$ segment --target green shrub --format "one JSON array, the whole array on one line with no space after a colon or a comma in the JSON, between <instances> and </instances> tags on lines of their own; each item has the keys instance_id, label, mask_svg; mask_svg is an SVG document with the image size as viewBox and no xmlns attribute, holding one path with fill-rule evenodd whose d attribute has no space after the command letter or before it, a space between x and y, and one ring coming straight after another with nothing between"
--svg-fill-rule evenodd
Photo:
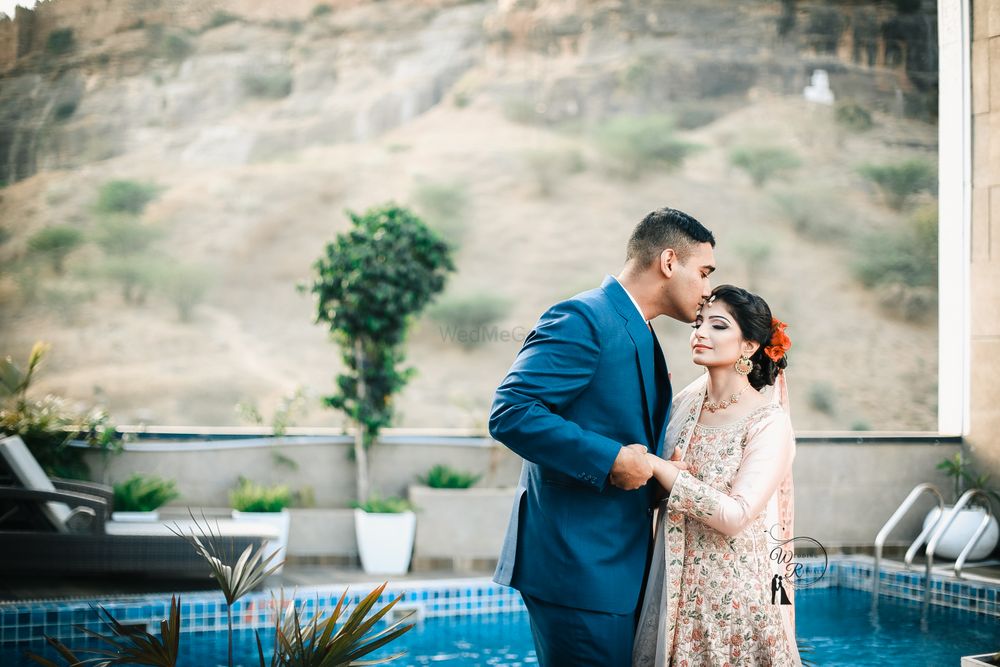
<instances>
[{"instance_id":1,"label":"green shrub","mask_svg":"<svg viewBox=\"0 0 1000 667\"><path fill-rule=\"evenodd\" d=\"M311 12L311 16L317 17L329 14L332 12L332 8L330 5L321 3L314 6Z\"/></svg>"},{"instance_id":2,"label":"green shrub","mask_svg":"<svg viewBox=\"0 0 1000 667\"><path fill-rule=\"evenodd\" d=\"M157 270L155 288L172 302L177 309L179 319L183 322L191 321L194 308L203 301L213 281L211 272L203 267L187 264L164 264Z\"/></svg>"},{"instance_id":3,"label":"green shrub","mask_svg":"<svg viewBox=\"0 0 1000 667\"><path fill-rule=\"evenodd\" d=\"M73 438L84 440L90 446L108 454L119 450L122 442L106 412L97 409L83 415L69 408L65 400L50 394L38 400L28 397L34 375L51 346L37 341L32 348L25 371L20 369L9 356L0 359L0 435L19 435L45 473L52 476L87 479L90 474L84 456L85 448L68 446Z\"/></svg>"},{"instance_id":4,"label":"green shrub","mask_svg":"<svg viewBox=\"0 0 1000 667\"><path fill-rule=\"evenodd\" d=\"M73 227L62 225L58 225L39 230L28 239L28 248L34 254L44 257L51 265L56 274L64 274L64 263L67 256L83 242L83 232Z\"/></svg>"},{"instance_id":5,"label":"green shrub","mask_svg":"<svg viewBox=\"0 0 1000 667\"><path fill-rule=\"evenodd\" d=\"M155 476L147 476L136 473L123 482L114 484L114 511L143 512L153 511L180 496L175 482Z\"/></svg>"},{"instance_id":6,"label":"green shrub","mask_svg":"<svg viewBox=\"0 0 1000 667\"><path fill-rule=\"evenodd\" d=\"M859 132L864 132L870 130L874 125L871 113L861 105L853 102L838 102L835 109L835 121L840 125L852 131Z\"/></svg>"},{"instance_id":7,"label":"green shrub","mask_svg":"<svg viewBox=\"0 0 1000 667\"><path fill-rule=\"evenodd\" d=\"M809 394L809 401L811 406L818 411L832 416L836 410L835 402L836 392L832 385L824 382L819 382L814 384L810 387Z\"/></svg>"},{"instance_id":8,"label":"green shrub","mask_svg":"<svg viewBox=\"0 0 1000 667\"><path fill-rule=\"evenodd\" d=\"M392 497L382 498L378 495L373 493L366 502L353 502L352 506L370 513L401 513L414 510L413 505L405 499L397 497Z\"/></svg>"},{"instance_id":9,"label":"green shrub","mask_svg":"<svg viewBox=\"0 0 1000 667\"><path fill-rule=\"evenodd\" d=\"M232 22L239 21L239 17L229 12L222 10L217 10L212 16L205 26L206 30L222 26Z\"/></svg>"},{"instance_id":10,"label":"green shrub","mask_svg":"<svg viewBox=\"0 0 1000 667\"><path fill-rule=\"evenodd\" d=\"M241 476L236 487L230 491L229 497L231 506L238 511L247 512L279 512L292 504L292 494L286 485L276 485L268 487L257 484Z\"/></svg>"},{"instance_id":11,"label":"green shrub","mask_svg":"<svg viewBox=\"0 0 1000 667\"><path fill-rule=\"evenodd\" d=\"M904 227L897 231L876 233L866 236L861 242L854 267L856 276L868 287L896 283L913 287L934 287L937 283L937 263L938 227L937 210L935 206L928 206L908 218Z\"/></svg>"},{"instance_id":12,"label":"green shrub","mask_svg":"<svg viewBox=\"0 0 1000 667\"><path fill-rule=\"evenodd\" d=\"M63 121L71 117L76 111L78 104L76 100L70 100L59 103L56 107L54 113L55 119L58 121Z\"/></svg>"},{"instance_id":13,"label":"green shrub","mask_svg":"<svg viewBox=\"0 0 1000 667\"><path fill-rule=\"evenodd\" d=\"M149 202L156 198L159 188L151 183L145 183L129 180L115 180L104 183L99 190L96 208L98 212L107 213L127 213L137 215L141 214Z\"/></svg>"},{"instance_id":14,"label":"green shrub","mask_svg":"<svg viewBox=\"0 0 1000 667\"><path fill-rule=\"evenodd\" d=\"M268 67L246 73L242 78L242 84L246 93L252 97L271 99L278 99L286 97L292 92L293 84L293 78L290 69L286 66L278 66L276 67Z\"/></svg>"},{"instance_id":15,"label":"green shrub","mask_svg":"<svg viewBox=\"0 0 1000 667\"><path fill-rule=\"evenodd\" d=\"M670 171L678 169L688 155L697 150L698 146L675 137L673 121L668 116L647 116L643 117L616 117L606 122L597 129L596 139L599 146L616 164L626 178L637 179L645 172L655 169Z\"/></svg>"},{"instance_id":16,"label":"green shrub","mask_svg":"<svg viewBox=\"0 0 1000 667\"><path fill-rule=\"evenodd\" d=\"M290 19L286 20L278 19L267 20L265 24L267 27L279 30L287 31L293 34L298 34L303 30L304 26L303 21L296 19Z\"/></svg>"},{"instance_id":17,"label":"green shrub","mask_svg":"<svg viewBox=\"0 0 1000 667\"><path fill-rule=\"evenodd\" d=\"M750 176L755 186L760 188L768 181L778 176L783 175L799 167L801 162L795 154L783 148L762 146L745 146L734 149L730 154L730 163L734 166L743 170Z\"/></svg>"},{"instance_id":18,"label":"green shrub","mask_svg":"<svg viewBox=\"0 0 1000 667\"><path fill-rule=\"evenodd\" d=\"M147 255L137 254L133 255L107 257L102 261L98 270L99 275L104 278L120 285L123 299L126 304L137 305L143 304L150 289L156 283L161 270L158 260Z\"/></svg>"},{"instance_id":19,"label":"green shrub","mask_svg":"<svg viewBox=\"0 0 1000 667\"><path fill-rule=\"evenodd\" d=\"M922 191L928 191L932 192L936 189L937 181L936 169L931 164L919 159L911 159L899 163L878 165L868 164L859 168L859 173L878 187L882 193L888 206L895 210L902 210L908 202L911 196Z\"/></svg>"},{"instance_id":20,"label":"green shrub","mask_svg":"<svg viewBox=\"0 0 1000 667\"><path fill-rule=\"evenodd\" d=\"M456 470L447 465L438 464L431 468L425 476L417 477L420 483L432 488L455 489L464 489L472 487L483 476Z\"/></svg>"},{"instance_id":21,"label":"green shrub","mask_svg":"<svg viewBox=\"0 0 1000 667\"><path fill-rule=\"evenodd\" d=\"M426 181L417 186L414 195L414 206L419 214L431 228L440 233L445 240L453 246L457 245L464 234L466 218L470 203L466 187L459 183L450 183Z\"/></svg>"},{"instance_id":22,"label":"green shrub","mask_svg":"<svg viewBox=\"0 0 1000 667\"><path fill-rule=\"evenodd\" d=\"M851 226L843 224L842 217L850 215L831 192L813 188L793 188L774 194L773 200L781 215L791 223L796 231L805 237L821 241L836 239L845 239Z\"/></svg>"},{"instance_id":23,"label":"green shrub","mask_svg":"<svg viewBox=\"0 0 1000 667\"><path fill-rule=\"evenodd\" d=\"M93 233L92 238L108 256L125 256L145 252L153 242L162 236L162 232L157 228L142 224L139 220L127 215L105 215L98 221L96 229Z\"/></svg>"},{"instance_id":24,"label":"green shrub","mask_svg":"<svg viewBox=\"0 0 1000 667\"><path fill-rule=\"evenodd\" d=\"M46 50L50 53L56 55L62 55L71 51L75 46L75 42L74 33L72 28L64 28L54 30L49 34L46 43Z\"/></svg>"},{"instance_id":25,"label":"green shrub","mask_svg":"<svg viewBox=\"0 0 1000 667\"><path fill-rule=\"evenodd\" d=\"M456 342L468 349L472 349L496 337L497 332L491 330L497 322L509 312L511 305L507 299L488 293L477 293L457 296L446 296L428 308L428 316L439 325L443 341Z\"/></svg>"},{"instance_id":26,"label":"green shrub","mask_svg":"<svg viewBox=\"0 0 1000 667\"><path fill-rule=\"evenodd\" d=\"M578 150L573 149L569 150L534 150L526 152L525 157L528 166L528 170L535 180L537 193L542 196L548 196L552 194L560 178L583 171L585 167L582 155Z\"/></svg>"},{"instance_id":27,"label":"green shrub","mask_svg":"<svg viewBox=\"0 0 1000 667\"><path fill-rule=\"evenodd\" d=\"M164 58L172 62L179 63L186 59L195 49L188 32L165 28L163 24L152 24L147 27L147 35L151 56Z\"/></svg>"},{"instance_id":28,"label":"green shrub","mask_svg":"<svg viewBox=\"0 0 1000 667\"><path fill-rule=\"evenodd\" d=\"M686 105L676 109L673 113L674 123L677 128L683 130L693 130L707 125L715 121L719 115L716 111L701 105Z\"/></svg>"}]
</instances>

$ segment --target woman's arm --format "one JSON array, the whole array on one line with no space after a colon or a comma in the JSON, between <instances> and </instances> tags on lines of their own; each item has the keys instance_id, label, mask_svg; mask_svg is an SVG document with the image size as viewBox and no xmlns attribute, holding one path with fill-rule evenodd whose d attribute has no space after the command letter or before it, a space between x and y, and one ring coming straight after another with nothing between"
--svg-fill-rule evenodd
<instances>
[{"instance_id":1,"label":"woman's arm","mask_svg":"<svg viewBox=\"0 0 1000 667\"><path fill-rule=\"evenodd\" d=\"M739 534L762 511L782 480L791 468L795 450L794 436L789 419L783 412L778 412L751 428L742 461L729 493L725 493L698 479L686 470L680 470L669 461L652 462L655 477L670 493L667 506L668 511L681 512L698 519L721 533L731 536Z\"/></svg>"}]
</instances>

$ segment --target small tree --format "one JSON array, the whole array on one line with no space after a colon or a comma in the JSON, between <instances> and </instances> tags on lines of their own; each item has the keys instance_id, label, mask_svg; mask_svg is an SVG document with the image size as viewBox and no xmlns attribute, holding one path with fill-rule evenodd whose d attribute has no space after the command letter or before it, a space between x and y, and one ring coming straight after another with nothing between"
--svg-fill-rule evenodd
<instances>
[{"instance_id":1,"label":"small tree","mask_svg":"<svg viewBox=\"0 0 1000 667\"><path fill-rule=\"evenodd\" d=\"M157 185L129 180L112 180L103 184L99 191L96 207L99 213L123 213L137 215L141 214L149 202L156 198L158 191Z\"/></svg>"},{"instance_id":2,"label":"small tree","mask_svg":"<svg viewBox=\"0 0 1000 667\"><path fill-rule=\"evenodd\" d=\"M759 146L743 146L733 150L730 155L730 164L746 171L757 188L763 187L765 183L775 177L782 175L799 167L801 162L795 154L785 149L779 147Z\"/></svg>"},{"instance_id":3,"label":"small tree","mask_svg":"<svg viewBox=\"0 0 1000 667\"><path fill-rule=\"evenodd\" d=\"M83 233L74 227L61 225L44 228L28 239L28 246L31 252L45 257L50 263L55 273L60 275L64 273L64 263L67 256L83 242Z\"/></svg>"},{"instance_id":4,"label":"small tree","mask_svg":"<svg viewBox=\"0 0 1000 667\"><path fill-rule=\"evenodd\" d=\"M325 405L344 411L355 425L354 453L356 460L358 502L368 501L368 475L366 451L375 441L381 429L391 423L393 412L392 398L408 381L413 369L400 369L404 357L402 348L410 321L444 288L447 273L454 270L448 245L419 218L405 208L388 204L367 210L362 216L348 211L353 226L326 246L324 255L314 263L315 281L307 289L317 296L317 322L326 322L334 340L341 346L345 371L337 377L337 392L324 398Z\"/></svg>"},{"instance_id":5,"label":"small tree","mask_svg":"<svg viewBox=\"0 0 1000 667\"><path fill-rule=\"evenodd\" d=\"M897 163L884 164L878 165L870 164L862 166L859 171L862 176L875 184L881 191L888 206L897 211L905 208L909 201L911 196L923 191L933 191L937 184L937 176L935 167L929 163L918 159L912 159Z\"/></svg>"}]
</instances>

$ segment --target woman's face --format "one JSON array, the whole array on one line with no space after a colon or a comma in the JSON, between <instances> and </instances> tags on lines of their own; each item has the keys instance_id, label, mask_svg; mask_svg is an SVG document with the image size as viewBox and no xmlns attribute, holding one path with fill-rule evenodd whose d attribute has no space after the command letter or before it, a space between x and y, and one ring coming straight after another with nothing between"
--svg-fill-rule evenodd
<instances>
[{"instance_id":1,"label":"woman's face","mask_svg":"<svg viewBox=\"0 0 1000 667\"><path fill-rule=\"evenodd\" d=\"M695 321L690 341L694 363L705 367L732 366L744 353L749 357L759 346L755 343L744 340L741 330L729 310L728 305L716 298L701 309Z\"/></svg>"}]
</instances>

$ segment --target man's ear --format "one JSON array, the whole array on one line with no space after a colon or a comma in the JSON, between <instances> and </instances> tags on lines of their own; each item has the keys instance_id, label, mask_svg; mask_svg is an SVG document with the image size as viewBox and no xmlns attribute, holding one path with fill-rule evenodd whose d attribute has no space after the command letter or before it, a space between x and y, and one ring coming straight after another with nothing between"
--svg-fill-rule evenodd
<instances>
[{"instance_id":1,"label":"man's ear","mask_svg":"<svg viewBox=\"0 0 1000 667\"><path fill-rule=\"evenodd\" d=\"M666 248L661 253L659 258L660 268L661 272L668 278L672 276L673 271L676 267L678 263L677 256L674 250L670 248Z\"/></svg>"}]
</instances>

